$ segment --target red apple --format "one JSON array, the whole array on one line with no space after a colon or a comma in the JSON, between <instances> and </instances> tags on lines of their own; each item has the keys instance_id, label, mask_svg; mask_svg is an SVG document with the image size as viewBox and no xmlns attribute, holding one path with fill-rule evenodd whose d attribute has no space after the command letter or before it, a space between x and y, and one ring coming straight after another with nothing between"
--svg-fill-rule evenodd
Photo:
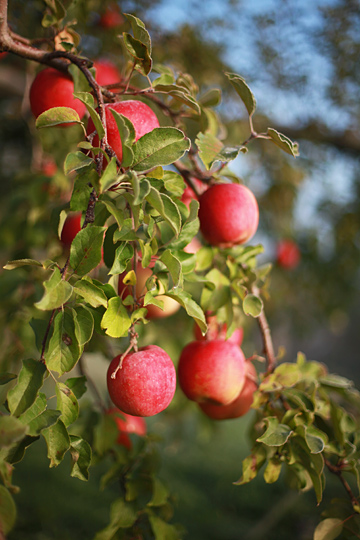
<instances>
[{"instance_id":1,"label":"red apple","mask_svg":"<svg viewBox=\"0 0 360 540\"><path fill-rule=\"evenodd\" d=\"M209 403L198 403L203 412L212 419L219 420L231 419L240 417L246 414L249 410L253 402L253 395L257 388L257 372L251 361L247 360L245 364L245 370L246 376L245 383L239 395L234 401L227 405L220 406Z\"/></svg>"},{"instance_id":2,"label":"red apple","mask_svg":"<svg viewBox=\"0 0 360 540\"><path fill-rule=\"evenodd\" d=\"M207 332L204 336L196 323L194 326L194 335L196 340L205 341L213 340L217 339L221 340L225 340L240 346L243 340L243 328L239 327L234 330L231 336L227 340L226 337L227 327L226 323L219 323L215 316L208 316L207 319L208 328Z\"/></svg>"},{"instance_id":3,"label":"red apple","mask_svg":"<svg viewBox=\"0 0 360 540\"><path fill-rule=\"evenodd\" d=\"M5 52L0 52L0 60L6 56L8 54L7 51L3 51Z\"/></svg>"},{"instance_id":4,"label":"red apple","mask_svg":"<svg viewBox=\"0 0 360 540\"><path fill-rule=\"evenodd\" d=\"M293 269L298 266L301 258L301 254L298 246L293 240L289 239L285 239L280 241L277 247L277 252L276 256L277 264L282 267L286 269Z\"/></svg>"},{"instance_id":5,"label":"red apple","mask_svg":"<svg viewBox=\"0 0 360 540\"><path fill-rule=\"evenodd\" d=\"M110 397L114 404L122 411L135 416L153 416L168 407L174 395L176 386L176 374L174 366L170 358L164 350L155 345L151 345L126 355L122 362L122 367L118 369L114 378L112 376L119 364L121 355L114 358L109 366L107 374L107 385Z\"/></svg>"},{"instance_id":6,"label":"red apple","mask_svg":"<svg viewBox=\"0 0 360 540\"><path fill-rule=\"evenodd\" d=\"M180 304L175 300L164 295L155 297L163 302L164 309L151 304L146 306L148 319L154 319L167 317L179 310ZM147 291L145 284L147 280L152 274L152 269L156 261L156 257L153 257L149 267L143 268L140 262L137 264L136 273L137 278L136 287L136 297L139 298L145 295ZM131 285L123 283L123 280L127 273L126 271L119 275L118 288L118 293L124 300L128 295L133 293ZM140 300L140 304L143 305L143 301ZM162 287L160 287L160 292L162 291Z\"/></svg>"},{"instance_id":7,"label":"red apple","mask_svg":"<svg viewBox=\"0 0 360 540\"><path fill-rule=\"evenodd\" d=\"M193 237L189 244L183 248L186 253L193 254L197 253L197 251L203 246L197 237Z\"/></svg>"},{"instance_id":8,"label":"red apple","mask_svg":"<svg viewBox=\"0 0 360 540\"><path fill-rule=\"evenodd\" d=\"M119 10L117 5L114 3L107 7L106 11L101 15L99 23L102 28L109 29L114 28L123 24L124 23L124 19Z\"/></svg>"},{"instance_id":9,"label":"red apple","mask_svg":"<svg viewBox=\"0 0 360 540\"><path fill-rule=\"evenodd\" d=\"M54 176L58 169L57 166L56 162L54 161L52 157L48 157L43 160L43 162L41 166L41 172L46 176L50 177Z\"/></svg>"},{"instance_id":10,"label":"red apple","mask_svg":"<svg viewBox=\"0 0 360 540\"><path fill-rule=\"evenodd\" d=\"M117 83L121 81L122 77L118 69L114 63L109 60L105 59L99 59L95 61L93 65L96 69L96 74L95 78L99 85L103 86L110 85Z\"/></svg>"},{"instance_id":11,"label":"red apple","mask_svg":"<svg viewBox=\"0 0 360 540\"><path fill-rule=\"evenodd\" d=\"M191 400L199 402L208 402L220 405L226 405L232 402L239 394L245 382L245 357L241 349L232 342L220 340L211 341L195 341L190 343L183 349L179 361L178 370L179 384L186 396Z\"/></svg>"},{"instance_id":12,"label":"red apple","mask_svg":"<svg viewBox=\"0 0 360 540\"><path fill-rule=\"evenodd\" d=\"M145 104L139 101L131 100L121 102L111 103L105 104L105 110L107 127L108 142L121 162L122 156L122 148L120 136L115 119L110 111L112 109L126 117L133 123L135 130L135 139L136 141L141 137L155 128L159 127L159 122L154 112ZM89 135L95 131L95 128L92 120L90 117L87 129L87 134ZM97 133L93 140L93 146L95 147L99 145L99 139Z\"/></svg>"},{"instance_id":13,"label":"red apple","mask_svg":"<svg viewBox=\"0 0 360 540\"><path fill-rule=\"evenodd\" d=\"M45 68L37 74L30 88L30 104L33 115L37 118L43 112L54 107L68 107L74 109L78 114L80 118L85 114L86 108L84 104L79 100L73 97L74 88L74 84L70 75L61 72L53 68ZM72 124L63 124L64 127Z\"/></svg>"},{"instance_id":14,"label":"red apple","mask_svg":"<svg viewBox=\"0 0 360 540\"><path fill-rule=\"evenodd\" d=\"M247 242L255 233L258 227L259 213L257 202L255 197L251 191L245 186L240 184L217 184L212 186L203 193L199 199L200 205L199 211L200 229L205 239L212 245L224 248Z\"/></svg>"},{"instance_id":15,"label":"red apple","mask_svg":"<svg viewBox=\"0 0 360 540\"><path fill-rule=\"evenodd\" d=\"M132 442L129 436L130 433L133 433L137 435L142 437L146 435L147 428L145 420L142 417L129 415L117 408L113 407L113 408L108 409L107 414L111 415L114 419L117 425L119 432L117 443L129 449L133 448L132 447Z\"/></svg>"},{"instance_id":16,"label":"red apple","mask_svg":"<svg viewBox=\"0 0 360 540\"><path fill-rule=\"evenodd\" d=\"M69 248L78 232L81 230L81 224L82 212L76 212L68 215L65 221L61 234L61 243L65 246L63 247Z\"/></svg>"}]
</instances>

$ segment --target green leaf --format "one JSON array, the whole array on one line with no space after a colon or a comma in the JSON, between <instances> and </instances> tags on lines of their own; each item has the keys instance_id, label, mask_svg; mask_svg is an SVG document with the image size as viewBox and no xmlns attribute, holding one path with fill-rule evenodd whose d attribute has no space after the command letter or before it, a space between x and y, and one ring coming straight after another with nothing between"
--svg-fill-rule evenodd
<instances>
[{"instance_id":1,"label":"green leaf","mask_svg":"<svg viewBox=\"0 0 360 540\"><path fill-rule=\"evenodd\" d=\"M44 294L41 300L35 303L35 307L41 310L51 310L56 309L64 305L70 298L72 294L73 289L69 282L63 280L59 269L55 268L51 276L48 281L44 282L44 286L45 290Z\"/></svg>"},{"instance_id":2,"label":"green leaf","mask_svg":"<svg viewBox=\"0 0 360 540\"><path fill-rule=\"evenodd\" d=\"M79 479L85 481L87 481L89 477L89 473L88 470L91 463L92 453L90 445L83 439L81 437L70 435L70 449L72 460L71 476Z\"/></svg>"},{"instance_id":3,"label":"green leaf","mask_svg":"<svg viewBox=\"0 0 360 540\"><path fill-rule=\"evenodd\" d=\"M261 442L267 446L276 447L281 446L287 442L293 431L289 426L280 423L276 417L268 417L264 419L264 420L267 425L267 429L261 437L257 438L257 442Z\"/></svg>"},{"instance_id":4,"label":"green leaf","mask_svg":"<svg viewBox=\"0 0 360 540\"><path fill-rule=\"evenodd\" d=\"M155 514L150 514L149 519L154 536L155 540L179 540L181 537L180 533L174 525L167 523Z\"/></svg>"},{"instance_id":5,"label":"green leaf","mask_svg":"<svg viewBox=\"0 0 360 540\"><path fill-rule=\"evenodd\" d=\"M65 107L56 107L47 110L38 116L36 120L36 128L41 129L41 128L52 127L61 124L76 123L83 124L77 112L73 108Z\"/></svg>"},{"instance_id":6,"label":"green leaf","mask_svg":"<svg viewBox=\"0 0 360 540\"><path fill-rule=\"evenodd\" d=\"M49 342L48 348L45 355L46 363L49 370L53 370L57 372L61 375L73 369L80 357L81 351L76 335L74 318L71 310L58 313L54 319L53 328L54 326L53 334Z\"/></svg>"},{"instance_id":7,"label":"green leaf","mask_svg":"<svg viewBox=\"0 0 360 540\"><path fill-rule=\"evenodd\" d=\"M93 122L98 135L100 141L104 137L105 133L101 120L99 115L95 109L94 98L90 93L86 92L74 92L74 97L78 99L85 104L88 111Z\"/></svg>"},{"instance_id":8,"label":"green leaf","mask_svg":"<svg viewBox=\"0 0 360 540\"><path fill-rule=\"evenodd\" d=\"M164 93L183 103L193 110L198 114L200 114L201 110L199 105L193 96L182 86L174 84L162 84L160 81L155 84L155 92Z\"/></svg>"},{"instance_id":9,"label":"green leaf","mask_svg":"<svg viewBox=\"0 0 360 540\"><path fill-rule=\"evenodd\" d=\"M91 278L86 277L78 281L74 287L74 292L80 296L90 305L95 308L100 306L107 307L107 298L104 292L92 282Z\"/></svg>"},{"instance_id":10,"label":"green leaf","mask_svg":"<svg viewBox=\"0 0 360 540\"><path fill-rule=\"evenodd\" d=\"M119 430L113 416L108 414L106 414L101 416L100 420L96 426L94 430L94 442L93 447L95 451L100 455L104 455L107 451L113 448L119 435Z\"/></svg>"},{"instance_id":11,"label":"green leaf","mask_svg":"<svg viewBox=\"0 0 360 540\"><path fill-rule=\"evenodd\" d=\"M299 156L299 147L296 142L292 142L289 138L272 128L268 128L267 134L275 144L287 153L295 157Z\"/></svg>"},{"instance_id":12,"label":"green leaf","mask_svg":"<svg viewBox=\"0 0 360 540\"><path fill-rule=\"evenodd\" d=\"M86 168L94 164L93 158L88 157L81 151L74 152L69 153L66 157L64 164L64 174L67 175L75 171L80 171L84 168Z\"/></svg>"},{"instance_id":13,"label":"green leaf","mask_svg":"<svg viewBox=\"0 0 360 540\"><path fill-rule=\"evenodd\" d=\"M124 306L120 297L116 296L109 300L108 307L101 321L101 328L105 329L107 335L116 338L121 337L127 335L127 332L131 325L131 321L127 310L125 306Z\"/></svg>"},{"instance_id":14,"label":"green leaf","mask_svg":"<svg viewBox=\"0 0 360 540\"><path fill-rule=\"evenodd\" d=\"M301 372L300 374L299 368L296 364L288 363L284 362L277 367L274 372L268 376L264 378L260 385L260 390L269 392L273 391L277 391L285 388L289 388L293 386L298 382L301 377Z\"/></svg>"},{"instance_id":15,"label":"green leaf","mask_svg":"<svg viewBox=\"0 0 360 540\"><path fill-rule=\"evenodd\" d=\"M8 490L4 486L0 485L0 529L3 535L7 535L15 525L16 517L16 506L13 499Z\"/></svg>"},{"instance_id":16,"label":"green leaf","mask_svg":"<svg viewBox=\"0 0 360 540\"><path fill-rule=\"evenodd\" d=\"M195 142L199 150L199 156L203 162L206 168L209 169L214 162L216 157L222 149L224 145L220 140L210 133L199 133L197 138Z\"/></svg>"},{"instance_id":17,"label":"green leaf","mask_svg":"<svg viewBox=\"0 0 360 540\"><path fill-rule=\"evenodd\" d=\"M71 75L73 80L74 86L74 93L82 92L86 93L91 96L90 91L91 93L92 89L87 79L84 74L79 67L75 64L69 63L68 71ZM83 60L87 63L89 59L82 57L78 56L78 60ZM91 70L92 74L94 75L95 71Z\"/></svg>"},{"instance_id":18,"label":"green leaf","mask_svg":"<svg viewBox=\"0 0 360 540\"><path fill-rule=\"evenodd\" d=\"M119 498L114 501L111 506L110 513L110 522L108 526L104 529L96 534L94 540L113 540L116 533L121 528L125 529L131 527L135 522L137 518L137 512L135 507L132 503L126 502L123 498Z\"/></svg>"},{"instance_id":19,"label":"green leaf","mask_svg":"<svg viewBox=\"0 0 360 540\"><path fill-rule=\"evenodd\" d=\"M151 187L150 193L146 197L147 202L151 205L170 226L176 235L178 236L181 226L181 216L179 210L177 206L170 197L165 194L161 193L157 190L155 188Z\"/></svg>"},{"instance_id":20,"label":"green leaf","mask_svg":"<svg viewBox=\"0 0 360 540\"><path fill-rule=\"evenodd\" d=\"M75 332L80 348L90 341L93 334L94 328L94 319L91 312L86 307L82 306L77 306L71 311L74 317L75 327Z\"/></svg>"},{"instance_id":21,"label":"green leaf","mask_svg":"<svg viewBox=\"0 0 360 540\"><path fill-rule=\"evenodd\" d=\"M224 73L228 78L230 82L239 96L243 102L250 116L253 114L256 108L256 101L253 94L244 79L240 76L234 73Z\"/></svg>"},{"instance_id":22,"label":"green leaf","mask_svg":"<svg viewBox=\"0 0 360 540\"><path fill-rule=\"evenodd\" d=\"M182 267L180 261L177 257L173 255L169 249L167 249L161 254L160 259L166 266L168 269L172 278L175 287L179 287L178 286L182 287L183 278L182 273Z\"/></svg>"},{"instance_id":23,"label":"green leaf","mask_svg":"<svg viewBox=\"0 0 360 540\"><path fill-rule=\"evenodd\" d=\"M70 448L70 440L69 435L65 426L61 419L58 419L57 423L46 429L42 431L42 435L45 439L47 444L48 451L47 456L50 461L50 468L55 467L59 465L63 459L65 454Z\"/></svg>"},{"instance_id":24,"label":"green leaf","mask_svg":"<svg viewBox=\"0 0 360 540\"><path fill-rule=\"evenodd\" d=\"M204 133L199 133L195 142L199 149L199 155L205 166L209 170L216 161L225 162L229 162L237 158L240 152L247 153L247 148L243 146L224 146L222 142L214 135L209 132Z\"/></svg>"},{"instance_id":25,"label":"green leaf","mask_svg":"<svg viewBox=\"0 0 360 540\"><path fill-rule=\"evenodd\" d=\"M212 88L207 90L204 94L202 94L199 100L200 105L203 107L212 107L210 108L217 106L221 101L221 90L216 88Z\"/></svg>"},{"instance_id":26,"label":"green leaf","mask_svg":"<svg viewBox=\"0 0 360 540\"><path fill-rule=\"evenodd\" d=\"M185 136L183 132L176 128L170 127L160 127L154 129L140 138L133 146L134 154L134 161L132 166L135 171L145 171L158 166L163 166L172 164L176 160L181 158L190 147L190 140Z\"/></svg>"},{"instance_id":27,"label":"green leaf","mask_svg":"<svg viewBox=\"0 0 360 540\"><path fill-rule=\"evenodd\" d=\"M127 242L123 242L116 250L114 260L112 267L109 272L110 275L114 275L123 273L126 269L128 262L133 258L134 254L134 249L132 245Z\"/></svg>"},{"instance_id":28,"label":"green leaf","mask_svg":"<svg viewBox=\"0 0 360 540\"><path fill-rule=\"evenodd\" d=\"M149 34L145 27L145 24L138 18L130 14L124 13L125 17L127 18L131 25L132 30L135 38L144 44L148 49L150 53L152 48L151 43L151 39Z\"/></svg>"},{"instance_id":29,"label":"green leaf","mask_svg":"<svg viewBox=\"0 0 360 540\"><path fill-rule=\"evenodd\" d=\"M50 427L56 423L61 413L57 410L46 410L34 418L28 425L29 429L29 435L34 436L40 435L43 430Z\"/></svg>"},{"instance_id":30,"label":"green leaf","mask_svg":"<svg viewBox=\"0 0 360 540\"><path fill-rule=\"evenodd\" d=\"M43 412L44 412L47 406L47 402L46 397L44 393L39 393L39 394L33 404L23 413L19 416L19 420L24 424L29 424L32 420L38 416Z\"/></svg>"},{"instance_id":31,"label":"green leaf","mask_svg":"<svg viewBox=\"0 0 360 540\"><path fill-rule=\"evenodd\" d=\"M42 388L44 375L46 371L46 366L41 362L31 359L23 360L23 364L19 374L17 384L8 392L8 404L10 411L14 416L18 416L25 412L34 402L37 396L39 389Z\"/></svg>"},{"instance_id":32,"label":"green leaf","mask_svg":"<svg viewBox=\"0 0 360 540\"><path fill-rule=\"evenodd\" d=\"M282 466L282 462L277 459L278 458L273 458L269 460L269 461L264 472L264 478L265 482L269 484L274 483L277 481L280 475Z\"/></svg>"},{"instance_id":33,"label":"green leaf","mask_svg":"<svg viewBox=\"0 0 360 540\"><path fill-rule=\"evenodd\" d=\"M82 276L86 274L100 263L102 255L101 250L105 228L99 226L89 225L84 229L83 229L77 234L72 243L70 253L70 264L74 271L80 276Z\"/></svg>"},{"instance_id":34,"label":"green leaf","mask_svg":"<svg viewBox=\"0 0 360 540\"><path fill-rule=\"evenodd\" d=\"M177 288L175 291L175 289L167 292L166 295L176 300L186 311L189 316L193 318L198 325L202 332L206 332L207 326L205 316L203 311L199 305L194 301L189 293L181 289Z\"/></svg>"},{"instance_id":35,"label":"green leaf","mask_svg":"<svg viewBox=\"0 0 360 540\"><path fill-rule=\"evenodd\" d=\"M13 444L20 441L24 438L28 431L28 426L24 425L20 420L12 416L0 416L0 448L9 447Z\"/></svg>"},{"instance_id":36,"label":"green leaf","mask_svg":"<svg viewBox=\"0 0 360 540\"><path fill-rule=\"evenodd\" d=\"M70 202L70 209L73 211L77 211L86 212L88 206L90 195L93 189L93 187L98 181L98 175L93 167L92 169L86 168L88 169L81 170L79 174L76 176ZM94 166L94 161L92 164L94 168ZM60 222L59 227L60 229Z\"/></svg>"},{"instance_id":37,"label":"green leaf","mask_svg":"<svg viewBox=\"0 0 360 540\"><path fill-rule=\"evenodd\" d=\"M61 419L65 426L67 427L71 424L77 419L79 412L79 406L76 398L73 392L68 386L61 382L57 382L56 385L57 409L61 412Z\"/></svg>"},{"instance_id":38,"label":"green leaf","mask_svg":"<svg viewBox=\"0 0 360 540\"><path fill-rule=\"evenodd\" d=\"M76 377L70 378L66 380L66 385L73 393L77 399L79 399L84 395L87 390L86 383L87 382L85 376L79 376L81 377Z\"/></svg>"},{"instance_id":39,"label":"green leaf","mask_svg":"<svg viewBox=\"0 0 360 540\"><path fill-rule=\"evenodd\" d=\"M131 166L133 162L134 158L132 147L136 137L136 134L134 126L130 120L125 116L120 114L116 111L110 107L110 110L115 120L119 133L121 142L122 150L122 158L121 165L126 168Z\"/></svg>"},{"instance_id":40,"label":"green leaf","mask_svg":"<svg viewBox=\"0 0 360 540\"><path fill-rule=\"evenodd\" d=\"M147 76L151 70L152 65L152 61L148 47L143 43L137 39L136 39L130 34L124 32L123 37L124 43L128 51L136 60L135 69L145 76Z\"/></svg>"},{"instance_id":41,"label":"green leaf","mask_svg":"<svg viewBox=\"0 0 360 540\"><path fill-rule=\"evenodd\" d=\"M255 444L254 448L252 449L251 454L244 459L242 463L242 475L240 479L236 482L233 483L236 485L242 485L248 483L254 479L265 462L267 455L264 446L259 444Z\"/></svg>"},{"instance_id":42,"label":"green leaf","mask_svg":"<svg viewBox=\"0 0 360 540\"><path fill-rule=\"evenodd\" d=\"M0 375L0 386L3 385L5 385L14 380L17 378L17 375L12 373L3 373L1 374Z\"/></svg>"},{"instance_id":43,"label":"green leaf","mask_svg":"<svg viewBox=\"0 0 360 540\"><path fill-rule=\"evenodd\" d=\"M243 302L243 310L245 314L246 315L250 315L255 318L259 317L260 316L263 309L263 303L260 297L256 296L252 294L247 294L244 299Z\"/></svg>"},{"instance_id":44,"label":"green leaf","mask_svg":"<svg viewBox=\"0 0 360 540\"><path fill-rule=\"evenodd\" d=\"M314 534L313 540L334 540L342 533L344 521L340 519L336 518L327 518L320 522L315 529Z\"/></svg>"},{"instance_id":45,"label":"green leaf","mask_svg":"<svg viewBox=\"0 0 360 540\"><path fill-rule=\"evenodd\" d=\"M107 190L112 186L117 183L118 180L117 175L117 170L116 157L112 157L101 176L100 181L101 192L105 192Z\"/></svg>"},{"instance_id":46,"label":"green leaf","mask_svg":"<svg viewBox=\"0 0 360 540\"><path fill-rule=\"evenodd\" d=\"M322 385L331 387L336 388L347 388L345 389L351 388L354 386L354 382L344 377L334 374L328 374L324 376L323 376L318 379L319 381Z\"/></svg>"},{"instance_id":47,"label":"green leaf","mask_svg":"<svg viewBox=\"0 0 360 540\"><path fill-rule=\"evenodd\" d=\"M17 268L28 265L33 266L43 267L43 264L38 261L31 259L20 259L18 260L13 260L8 262L3 268L7 270L11 270Z\"/></svg>"}]
</instances>

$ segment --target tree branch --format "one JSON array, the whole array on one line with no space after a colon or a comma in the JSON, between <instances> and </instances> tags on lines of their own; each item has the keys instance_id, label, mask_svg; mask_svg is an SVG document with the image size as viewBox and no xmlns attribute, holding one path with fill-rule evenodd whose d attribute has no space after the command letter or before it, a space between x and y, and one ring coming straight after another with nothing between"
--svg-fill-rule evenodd
<instances>
[{"instance_id":1,"label":"tree branch","mask_svg":"<svg viewBox=\"0 0 360 540\"><path fill-rule=\"evenodd\" d=\"M272 373L276 366L276 360L272 338L269 326L264 310L262 310L261 314L257 319L261 333L264 347L264 352L266 356L267 360L267 374ZM252 293L259 297L260 291L257 286L252 286Z\"/></svg>"}]
</instances>

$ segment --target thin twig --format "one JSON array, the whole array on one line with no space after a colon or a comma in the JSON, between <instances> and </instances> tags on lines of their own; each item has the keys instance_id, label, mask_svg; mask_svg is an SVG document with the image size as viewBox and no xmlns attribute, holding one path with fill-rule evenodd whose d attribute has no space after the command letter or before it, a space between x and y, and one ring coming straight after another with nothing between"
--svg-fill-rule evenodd
<instances>
[{"instance_id":1,"label":"thin twig","mask_svg":"<svg viewBox=\"0 0 360 540\"><path fill-rule=\"evenodd\" d=\"M358 500L353 493L350 486L346 480L343 476L341 469L337 466L333 465L329 460L325 458L325 464L330 472L334 474L339 478L345 489L351 501L352 505L354 509L359 506L359 502Z\"/></svg>"},{"instance_id":2,"label":"thin twig","mask_svg":"<svg viewBox=\"0 0 360 540\"><path fill-rule=\"evenodd\" d=\"M276 366L276 359L270 330L267 319L263 308L261 313L257 319L260 329L263 341L264 348L264 352L266 356L267 360L267 374L272 373ZM259 295L260 291L256 286L252 286L252 293L257 296Z\"/></svg>"}]
</instances>

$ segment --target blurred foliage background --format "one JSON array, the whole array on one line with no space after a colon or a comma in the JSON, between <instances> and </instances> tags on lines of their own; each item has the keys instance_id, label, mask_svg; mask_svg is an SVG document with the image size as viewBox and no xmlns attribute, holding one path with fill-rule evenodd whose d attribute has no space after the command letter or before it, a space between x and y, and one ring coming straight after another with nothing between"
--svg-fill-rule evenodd
<instances>
[{"instance_id":1,"label":"blurred foliage background","mask_svg":"<svg viewBox=\"0 0 360 540\"><path fill-rule=\"evenodd\" d=\"M202 91L214 87L222 88L223 102L218 109L223 121L223 136L228 144L239 144L248 137L247 115L222 72L235 71L244 77L256 96L258 108L254 121L257 132L270 125L300 143L300 156L295 160L265 142L253 141L248 154L240 156L231 167L255 193L260 207L260 227L254 241L265 245L263 261L275 263L265 305L276 347L284 347L287 361L302 349L308 357L328 363L330 369L360 382L357 362L359 347L360 177L359 173L360 7L358 0L262 0L251 3L239 0L185 1L136 0L117 3L121 11L135 14L145 22L153 40L153 58L193 77ZM230 485L240 476L240 463L248 448L246 440L247 418L213 425L179 395L168 411L159 418L149 419L149 427L162 436L163 477L177 496L175 517L189 531L188 538L233 540L238 538L280 540L290 537L303 540L310 539L316 511L313 496L289 494L281 483L272 488L260 480L244 488ZM57 215L67 203L72 186L62 172L63 158L79 139L77 128L36 133L28 102L28 88L38 66L9 54L0 60L0 266L10 259L62 255L56 236ZM66 476L66 462L57 471L48 471L43 449L35 444L15 474L15 483L20 484L18 528L9 536L14 540L29 539L88 538L106 523L110 494L99 494L97 484L99 473L95 469L88 487ZM40 277L36 268L0 273L1 314L0 361L4 371L35 349L30 328L23 324L33 316L33 302L41 297ZM91 59L108 57L126 72L120 35L127 23L104 29L100 19L112 2L101 0L78 0L69 6L68 19L77 21L73 28L81 36L80 51ZM176 359L183 345L192 338L192 325L179 313L169 319L147 326L143 344L154 340ZM9 0L9 21L14 31L30 39L46 37L48 30L40 28L44 1ZM276 246L284 237L294 239L301 251L301 262L290 271L276 264ZM244 352L248 357L261 347L256 325L245 320ZM92 348L110 358L110 351L99 341ZM44 166L52 154L58 167L49 172ZM50 512L43 508L44 499L53 501ZM76 494L70 505L67 493ZM121 344L109 345L117 351Z\"/></svg>"}]
</instances>

